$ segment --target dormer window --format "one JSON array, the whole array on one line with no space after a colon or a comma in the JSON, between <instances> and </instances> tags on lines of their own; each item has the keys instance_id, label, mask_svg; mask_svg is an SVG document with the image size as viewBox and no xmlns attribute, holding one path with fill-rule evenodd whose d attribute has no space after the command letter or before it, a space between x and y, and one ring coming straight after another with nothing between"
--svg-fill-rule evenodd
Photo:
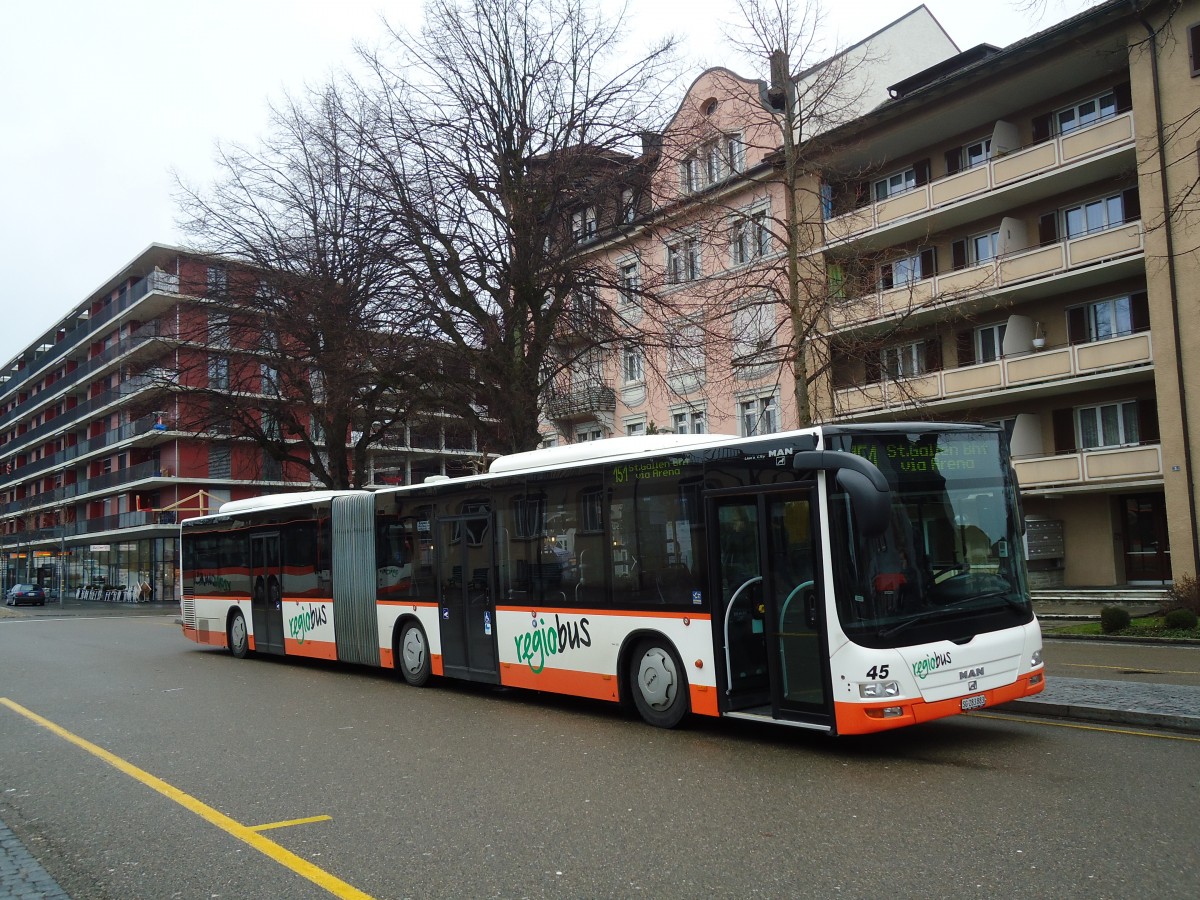
<instances>
[{"instance_id":1,"label":"dormer window","mask_svg":"<svg viewBox=\"0 0 1200 900\"><path fill-rule=\"evenodd\" d=\"M707 188L743 171L745 167L745 156L743 140L741 134L729 134L705 143L691 156L681 163L680 178L682 187L685 193L691 193Z\"/></svg>"},{"instance_id":2,"label":"dormer window","mask_svg":"<svg viewBox=\"0 0 1200 900\"><path fill-rule=\"evenodd\" d=\"M572 235L575 242L580 243L593 239L597 232L597 221L596 210L594 206L590 206L572 213Z\"/></svg>"}]
</instances>

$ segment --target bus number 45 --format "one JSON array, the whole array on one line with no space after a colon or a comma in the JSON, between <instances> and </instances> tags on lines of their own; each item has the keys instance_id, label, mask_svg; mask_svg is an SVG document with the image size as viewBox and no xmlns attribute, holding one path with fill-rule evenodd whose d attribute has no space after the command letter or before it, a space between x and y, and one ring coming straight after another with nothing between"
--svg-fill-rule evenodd
<instances>
[{"instance_id":1,"label":"bus number 45","mask_svg":"<svg viewBox=\"0 0 1200 900\"><path fill-rule=\"evenodd\" d=\"M889 674L889 665L885 664L885 665L871 667L867 672L865 677L869 679L886 679Z\"/></svg>"}]
</instances>

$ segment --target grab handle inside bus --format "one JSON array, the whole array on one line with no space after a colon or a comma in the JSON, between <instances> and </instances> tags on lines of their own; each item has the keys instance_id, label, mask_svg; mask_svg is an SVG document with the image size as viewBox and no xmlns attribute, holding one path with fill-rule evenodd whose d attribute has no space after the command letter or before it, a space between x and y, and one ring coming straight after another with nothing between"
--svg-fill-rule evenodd
<instances>
[{"instance_id":1,"label":"grab handle inside bus","mask_svg":"<svg viewBox=\"0 0 1200 900\"><path fill-rule=\"evenodd\" d=\"M886 478L874 464L859 455L842 451L814 450L794 453L793 466L796 471L806 471L819 470L834 473L840 485L849 495L858 525L862 532L869 536L877 536L885 531L890 521L891 501L891 492Z\"/></svg>"}]
</instances>

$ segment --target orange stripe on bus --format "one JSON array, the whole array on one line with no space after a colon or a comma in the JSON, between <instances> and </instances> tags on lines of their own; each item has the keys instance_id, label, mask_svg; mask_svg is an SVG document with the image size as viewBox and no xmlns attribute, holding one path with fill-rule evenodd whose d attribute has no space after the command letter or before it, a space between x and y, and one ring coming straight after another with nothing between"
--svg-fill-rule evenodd
<instances>
[{"instance_id":1,"label":"orange stripe on bus","mask_svg":"<svg viewBox=\"0 0 1200 900\"><path fill-rule=\"evenodd\" d=\"M961 696L933 702L901 700L891 703L858 704L854 703L835 702L835 716L838 734L866 734L934 720L963 713ZM1041 671L1021 676L1015 683L982 692L987 699L985 708L991 708L1013 700L1039 693L1044 689L1044 677L1037 685L1029 686L1030 678L1044 675ZM878 715L879 710L895 707L902 708L902 715L883 718ZM877 715L869 715L867 711L875 711Z\"/></svg>"},{"instance_id":2,"label":"orange stripe on bus","mask_svg":"<svg viewBox=\"0 0 1200 900\"><path fill-rule=\"evenodd\" d=\"M561 669L544 668L536 673L525 663L501 663L501 685L580 696L595 699L615 701L619 698L617 679L612 675L583 672Z\"/></svg>"},{"instance_id":3,"label":"orange stripe on bus","mask_svg":"<svg viewBox=\"0 0 1200 900\"><path fill-rule=\"evenodd\" d=\"M303 643L291 638L285 638L284 647L286 655L337 661L337 652L336 643L306 639Z\"/></svg>"},{"instance_id":4,"label":"orange stripe on bus","mask_svg":"<svg viewBox=\"0 0 1200 900\"><path fill-rule=\"evenodd\" d=\"M376 604L382 606L411 606L414 610L418 608L437 608L439 604L435 601L430 601L407 599L399 600L377 599Z\"/></svg>"},{"instance_id":5,"label":"orange stripe on bus","mask_svg":"<svg viewBox=\"0 0 1200 900\"><path fill-rule=\"evenodd\" d=\"M431 664L431 673L436 676L442 676L444 673L442 656L439 654L431 654L430 658Z\"/></svg>"},{"instance_id":6,"label":"orange stripe on bus","mask_svg":"<svg viewBox=\"0 0 1200 900\"><path fill-rule=\"evenodd\" d=\"M691 619L699 621L709 621L712 615L702 612L672 612L657 610L617 610L590 608L566 608L530 605L521 606L496 606L497 612L515 612L533 616L548 613L556 613L562 615L584 615L614 617L660 618L673 619Z\"/></svg>"}]
</instances>

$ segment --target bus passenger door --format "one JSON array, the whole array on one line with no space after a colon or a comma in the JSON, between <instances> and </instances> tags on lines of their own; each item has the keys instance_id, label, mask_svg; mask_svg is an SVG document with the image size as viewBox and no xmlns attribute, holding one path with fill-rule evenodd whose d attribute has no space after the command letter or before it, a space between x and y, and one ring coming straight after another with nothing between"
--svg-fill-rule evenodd
<instances>
[{"instance_id":1,"label":"bus passenger door","mask_svg":"<svg viewBox=\"0 0 1200 900\"><path fill-rule=\"evenodd\" d=\"M440 596L439 614L444 674L470 680L500 683L495 630L494 572L490 512L439 519L438 581Z\"/></svg>"},{"instance_id":2,"label":"bus passenger door","mask_svg":"<svg viewBox=\"0 0 1200 900\"><path fill-rule=\"evenodd\" d=\"M793 490L714 498L709 519L717 525L710 553L715 562L719 604L713 618L725 653L725 688L727 710L824 723L830 718L830 707L815 523L815 492Z\"/></svg>"},{"instance_id":3,"label":"bus passenger door","mask_svg":"<svg viewBox=\"0 0 1200 900\"><path fill-rule=\"evenodd\" d=\"M250 539L250 578L253 625L256 651L284 654L284 635L282 605L282 578L280 548L280 537L278 533L254 534Z\"/></svg>"}]
</instances>

